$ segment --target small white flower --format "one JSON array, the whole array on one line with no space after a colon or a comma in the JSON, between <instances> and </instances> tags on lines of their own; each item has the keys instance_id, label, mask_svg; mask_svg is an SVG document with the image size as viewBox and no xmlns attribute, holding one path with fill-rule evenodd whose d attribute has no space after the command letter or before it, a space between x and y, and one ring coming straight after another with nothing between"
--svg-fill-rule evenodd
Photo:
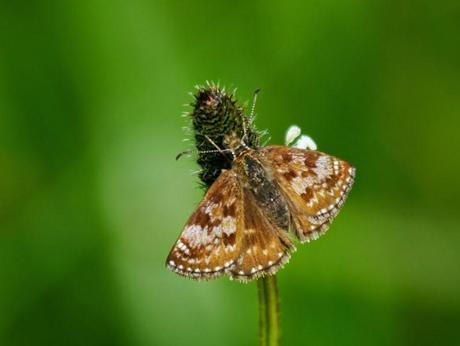
<instances>
[{"instance_id":1,"label":"small white flower","mask_svg":"<svg viewBox=\"0 0 460 346\"><path fill-rule=\"evenodd\" d=\"M291 125L288 129L286 133L285 139L285 143L287 146L291 145L297 148L309 150L317 150L317 145L311 137L307 135L301 135L301 128L296 125Z\"/></svg>"},{"instance_id":2,"label":"small white flower","mask_svg":"<svg viewBox=\"0 0 460 346\"><path fill-rule=\"evenodd\" d=\"M301 134L301 128L295 125L291 125L288 129L286 133L285 140L286 145L288 146L294 142Z\"/></svg>"},{"instance_id":3,"label":"small white flower","mask_svg":"<svg viewBox=\"0 0 460 346\"><path fill-rule=\"evenodd\" d=\"M312 150L317 150L317 146L313 139L307 135L301 135L301 136L294 145L294 147L303 149Z\"/></svg>"}]
</instances>

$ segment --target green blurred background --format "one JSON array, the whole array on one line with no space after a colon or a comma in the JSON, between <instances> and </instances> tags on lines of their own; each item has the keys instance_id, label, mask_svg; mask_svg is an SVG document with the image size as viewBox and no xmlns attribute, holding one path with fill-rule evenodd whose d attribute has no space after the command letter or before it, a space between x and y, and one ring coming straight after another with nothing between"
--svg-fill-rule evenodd
<instances>
[{"instance_id":1,"label":"green blurred background","mask_svg":"<svg viewBox=\"0 0 460 346\"><path fill-rule=\"evenodd\" d=\"M198 168L192 159L174 160L176 154L187 148L182 127L187 124L180 115L194 85L210 79L237 88L240 100L250 100L255 89L262 88L257 107L259 129L269 129L273 143L282 143L288 125L297 124L317 141L319 149L352 162L357 168L357 180L344 209L324 238L300 248L279 275L284 345L459 345L460 316L459 142L460 116L460 5L458 1L225 1L32 1L0 1L0 345L255 345L257 338L257 296L255 283L245 285L221 279L210 282L187 281L164 269L166 255L202 195L192 171Z\"/></svg>"}]
</instances>

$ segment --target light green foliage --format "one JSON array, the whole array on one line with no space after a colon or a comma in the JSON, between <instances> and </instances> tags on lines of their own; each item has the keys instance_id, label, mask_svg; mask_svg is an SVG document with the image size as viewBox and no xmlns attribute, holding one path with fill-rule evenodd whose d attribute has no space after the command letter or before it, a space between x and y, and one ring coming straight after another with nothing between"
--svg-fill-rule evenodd
<instances>
[{"instance_id":1,"label":"light green foliage","mask_svg":"<svg viewBox=\"0 0 460 346\"><path fill-rule=\"evenodd\" d=\"M180 278L163 267L166 255L202 195L197 176L189 173L199 168L193 158L174 161L176 154L193 146L183 142L182 126L190 125L179 116L194 85L211 79L238 88L238 100L251 100L254 89L261 88L257 106L256 128L269 130L273 143L282 144L286 128L295 123L318 144L319 149L355 164L358 176L347 203L324 238L298 248L287 267L277 275L281 299L281 320L283 345L459 345L460 304L459 157L458 131L460 127L458 17L459 1L294 1L262 2L240 1L219 2L199 1L9 1L0 2L0 305L0 346L38 345L127 345L131 346L192 345L255 345L257 341L257 284L244 285L224 279L198 283Z\"/></svg>"}]
</instances>

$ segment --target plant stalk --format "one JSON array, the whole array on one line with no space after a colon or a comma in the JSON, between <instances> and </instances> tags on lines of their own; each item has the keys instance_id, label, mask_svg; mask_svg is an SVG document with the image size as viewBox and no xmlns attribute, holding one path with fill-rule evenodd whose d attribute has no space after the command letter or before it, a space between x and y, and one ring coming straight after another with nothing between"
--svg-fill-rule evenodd
<instances>
[{"instance_id":1,"label":"plant stalk","mask_svg":"<svg viewBox=\"0 0 460 346\"><path fill-rule=\"evenodd\" d=\"M275 275L268 275L257 280L259 303L259 346L279 346L280 342L279 304L279 296L276 277Z\"/></svg>"}]
</instances>

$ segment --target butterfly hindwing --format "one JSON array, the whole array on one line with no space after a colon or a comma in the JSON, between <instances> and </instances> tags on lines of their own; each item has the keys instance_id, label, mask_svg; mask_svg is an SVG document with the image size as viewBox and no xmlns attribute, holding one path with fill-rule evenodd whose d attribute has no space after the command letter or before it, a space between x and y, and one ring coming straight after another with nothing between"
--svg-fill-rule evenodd
<instances>
[{"instance_id":1,"label":"butterfly hindwing","mask_svg":"<svg viewBox=\"0 0 460 346\"><path fill-rule=\"evenodd\" d=\"M243 193L243 200L244 226L242 230L240 253L235 265L230 272L232 277L242 281L252 280L268 274L273 274L285 264L290 259L290 253L296 249L288 237L286 230L281 230L266 216L261 208L259 208L250 190L244 188Z\"/></svg>"},{"instance_id":2,"label":"butterfly hindwing","mask_svg":"<svg viewBox=\"0 0 460 346\"><path fill-rule=\"evenodd\" d=\"M200 204L186 224L182 233L168 256L166 263L170 269L184 276L197 279L206 279L220 276L235 265L235 260L240 250L239 230L242 226L242 200L240 187L233 172L224 170L208 191Z\"/></svg>"},{"instance_id":3,"label":"butterfly hindwing","mask_svg":"<svg viewBox=\"0 0 460 346\"><path fill-rule=\"evenodd\" d=\"M281 146L268 146L260 149L265 166L270 172L282 191L288 204L295 233L302 242L317 238L326 231L332 219L336 216L344 202L354 181L355 169L347 162L326 154L317 151Z\"/></svg>"}]
</instances>

